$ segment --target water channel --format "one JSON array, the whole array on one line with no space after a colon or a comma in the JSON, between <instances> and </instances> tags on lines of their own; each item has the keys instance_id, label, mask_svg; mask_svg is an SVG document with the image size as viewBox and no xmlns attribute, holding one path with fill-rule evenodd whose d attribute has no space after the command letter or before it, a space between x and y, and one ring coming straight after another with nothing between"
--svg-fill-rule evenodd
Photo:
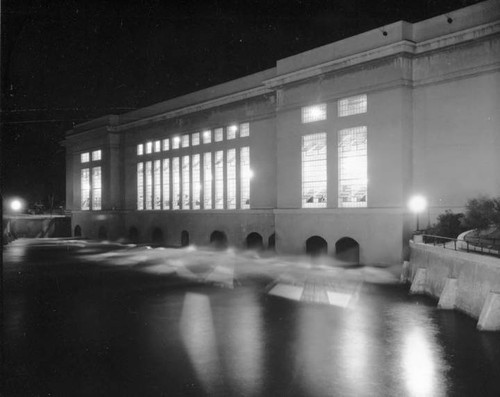
<instances>
[{"instance_id":1,"label":"water channel","mask_svg":"<svg viewBox=\"0 0 500 397\"><path fill-rule=\"evenodd\" d=\"M476 331L476 321L459 312L437 310L435 299L408 295L408 287L399 283L396 275L384 269L344 265L327 258L283 257L231 250L220 251L191 247L180 249L155 248L77 240L37 239L19 239L5 247L3 253L3 396L366 396L500 396L500 334Z\"/></svg>"}]
</instances>

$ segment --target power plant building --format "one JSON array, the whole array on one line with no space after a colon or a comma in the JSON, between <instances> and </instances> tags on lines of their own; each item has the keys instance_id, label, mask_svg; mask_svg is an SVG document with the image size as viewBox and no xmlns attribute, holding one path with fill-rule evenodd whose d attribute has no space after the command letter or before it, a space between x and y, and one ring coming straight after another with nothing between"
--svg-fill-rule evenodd
<instances>
[{"instance_id":1,"label":"power plant building","mask_svg":"<svg viewBox=\"0 0 500 397\"><path fill-rule=\"evenodd\" d=\"M407 210L407 201L415 194L426 196L429 208L417 216L423 228L445 210L462 211L467 200L480 195L500 196L500 1L491 0L413 24L401 21L277 61L274 68L120 115L110 115L76 126L66 134L64 143L67 152L66 203L72 214L73 234L92 238L119 239L174 246L192 244L203 246L215 241L239 248L262 245L283 254L300 254L318 248L333 256L352 248L362 264L396 264L405 258L407 241L416 227L416 215Z\"/></svg>"}]
</instances>

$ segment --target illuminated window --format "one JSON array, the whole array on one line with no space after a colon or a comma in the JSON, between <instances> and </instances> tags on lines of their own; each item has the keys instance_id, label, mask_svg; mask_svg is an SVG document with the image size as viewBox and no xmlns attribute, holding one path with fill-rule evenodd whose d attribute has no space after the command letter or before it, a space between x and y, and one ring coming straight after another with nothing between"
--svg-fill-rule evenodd
<instances>
[{"instance_id":1,"label":"illuminated window","mask_svg":"<svg viewBox=\"0 0 500 397\"><path fill-rule=\"evenodd\" d=\"M249 147L242 147L240 150L240 201L240 209L250 209L250 180L252 176L250 165L250 151Z\"/></svg>"},{"instance_id":2,"label":"illuminated window","mask_svg":"<svg viewBox=\"0 0 500 397\"><path fill-rule=\"evenodd\" d=\"M192 209L200 209L201 204L200 199L201 191L200 168L200 154L196 154L192 156Z\"/></svg>"},{"instance_id":3,"label":"illuminated window","mask_svg":"<svg viewBox=\"0 0 500 397\"><path fill-rule=\"evenodd\" d=\"M190 207L190 156L183 156L182 161L182 209L189 209Z\"/></svg>"},{"instance_id":4,"label":"illuminated window","mask_svg":"<svg viewBox=\"0 0 500 397\"><path fill-rule=\"evenodd\" d=\"M151 154L152 152L152 147L153 143L151 142L147 142L146 145L146 154Z\"/></svg>"},{"instance_id":5,"label":"illuminated window","mask_svg":"<svg viewBox=\"0 0 500 397\"><path fill-rule=\"evenodd\" d=\"M367 128L364 126L339 131L339 140L338 144L339 156L339 183L338 192L339 207L347 208L358 207L367 207Z\"/></svg>"},{"instance_id":6,"label":"illuminated window","mask_svg":"<svg viewBox=\"0 0 500 397\"><path fill-rule=\"evenodd\" d=\"M90 208L90 168L86 168L81 170L81 209L84 210L89 210Z\"/></svg>"},{"instance_id":7,"label":"illuminated window","mask_svg":"<svg viewBox=\"0 0 500 397\"><path fill-rule=\"evenodd\" d=\"M356 114L365 113L367 112L367 94L363 95L355 96L339 100L338 105L338 111L339 117L343 117Z\"/></svg>"},{"instance_id":8,"label":"illuminated window","mask_svg":"<svg viewBox=\"0 0 500 397\"><path fill-rule=\"evenodd\" d=\"M172 208L175 210L180 208L181 199L180 194L180 187L179 160L178 156L172 159Z\"/></svg>"},{"instance_id":9,"label":"illuminated window","mask_svg":"<svg viewBox=\"0 0 500 397\"><path fill-rule=\"evenodd\" d=\"M81 156L81 163L86 163L90 161L90 156L88 152L86 153L82 153Z\"/></svg>"},{"instance_id":10,"label":"illuminated window","mask_svg":"<svg viewBox=\"0 0 500 397\"><path fill-rule=\"evenodd\" d=\"M178 136L172 138L172 149L179 149L180 145L181 138Z\"/></svg>"},{"instance_id":11,"label":"illuminated window","mask_svg":"<svg viewBox=\"0 0 500 397\"><path fill-rule=\"evenodd\" d=\"M189 135L183 135L182 138L182 147L184 148L189 147Z\"/></svg>"},{"instance_id":12,"label":"illuminated window","mask_svg":"<svg viewBox=\"0 0 500 397\"><path fill-rule=\"evenodd\" d=\"M204 185L203 189L204 205L204 209L212 209L212 155L209 151L208 153L204 153L204 157L203 166L204 170L203 175L203 183Z\"/></svg>"},{"instance_id":13,"label":"illuminated window","mask_svg":"<svg viewBox=\"0 0 500 397\"><path fill-rule=\"evenodd\" d=\"M143 164L142 162L137 164L137 209L139 210L143 210L144 208L144 162Z\"/></svg>"},{"instance_id":14,"label":"illuminated window","mask_svg":"<svg viewBox=\"0 0 500 397\"><path fill-rule=\"evenodd\" d=\"M223 128L216 128L214 131L214 141L217 142L222 141L223 139Z\"/></svg>"},{"instance_id":15,"label":"illuminated window","mask_svg":"<svg viewBox=\"0 0 500 397\"><path fill-rule=\"evenodd\" d=\"M102 197L101 196L101 167L93 167L92 170L92 210L101 210Z\"/></svg>"},{"instance_id":16,"label":"illuminated window","mask_svg":"<svg viewBox=\"0 0 500 397\"><path fill-rule=\"evenodd\" d=\"M161 150L161 142L162 141L158 140L154 142L154 152L160 152Z\"/></svg>"},{"instance_id":17,"label":"illuminated window","mask_svg":"<svg viewBox=\"0 0 500 397\"><path fill-rule=\"evenodd\" d=\"M198 146L200 143L200 133L198 132L192 134L192 146Z\"/></svg>"},{"instance_id":18,"label":"illuminated window","mask_svg":"<svg viewBox=\"0 0 500 397\"><path fill-rule=\"evenodd\" d=\"M326 104L319 104L317 105L305 107L302 108L302 123L308 123L322 120L326 120Z\"/></svg>"},{"instance_id":19,"label":"illuminated window","mask_svg":"<svg viewBox=\"0 0 500 397\"><path fill-rule=\"evenodd\" d=\"M163 209L170 209L170 159L164 159L163 162Z\"/></svg>"},{"instance_id":20,"label":"illuminated window","mask_svg":"<svg viewBox=\"0 0 500 397\"><path fill-rule=\"evenodd\" d=\"M152 208L152 187L153 189L152 180L152 163L153 162L149 161L145 163L145 209L147 210L151 210Z\"/></svg>"},{"instance_id":21,"label":"illuminated window","mask_svg":"<svg viewBox=\"0 0 500 397\"><path fill-rule=\"evenodd\" d=\"M211 130L205 130L207 131L203 131L202 135L203 141L204 144L208 144L211 143Z\"/></svg>"},{"instance_id":22,"label":"illuminated window","mask_svg":"<svg viewBox=\"0 0 500 397\"><path fill-rule=\"evenodd\" d=\"M138 144L137 147L137 155L143 155L144 151L144 145L142 144Z\"/></svg>"},{"instance_id":23,"label":"illuminated window","mask_svg":"<svg viewBox=\"0 0 500 397\"><path fill-rule=\"evenodd\" d=\"M227 185L226 183L227 188L226 203L227 201L226 208L229 209L236 209L236 149L229 149L227 152L227 160L226 158L227 165L227 169L226 173L227 177Z\"/></svg>"},{"instance_id":24,"label":"illuminated window","mask_svg":"<svg viewBox=\"0 0 500 397\"><path fill-rule=\"evenodd\" d=\"M227 140L231 140L236 138L236 134L238 130L238 128L236 125L232 125L227 128Z\"/></svg>"},{"instance_id":25,"label":"illuminated window","mask_svg":"<svg viewBox=\"0 0 500 397\"><path fill-rule=\"evenodd\" d=\"M302 208L317 208L326 207L327 193L327 163L326 140L326 133L319 133L315 134L302 136Z\"/></svg>"},{"instance_id":26,"label":"illuminated window","mask_svg":"<svg viewBox=\"0 0 500 397\"><path fill-rule=\"evenodd\" d=\"M250 134L249 123L242 123L244 124L240 124L240 138L244 137L248 137Z\"/></svg>"},{"instance_id":27,"label":"illuminated window","mask_svg":"<svg viewBox=\"0 0 500 397\"><path fill-rule=\"evenodd\" d=\"M223 159L224 161L223 151L217 151L215 154L215 159L214 163L215 167L215 209L224 209L223 195L224 197L224 177L223 172L224 164Z\"/></svg>"},{"instance_id":28,"label":"illuminated window","mask_svg":"<svg viewBox=\"0 0 500 397\"><path fill-rule=\"evenodd\" d=\"M167 139L163 139L163 151L168 151L170 148L170 141L167 137Z\"/></svg>"},{"instance_id":29,"label":"illuminated window","mask_svg":"<svg viewBox=\"0 0 500 397\"><path fill-rule=\"evenodd\" d=\"M102 155L102 151L100 150L95 150L97 151L92 151L92 161L97 161L101 160Z\"/></svg>"},{"instance_id":30,"label":"illuminated window","mask_svg":"<svg viewBox=\"0 0 500 397\"><path fill-rule=\"evenodd\" d=\"M155 160L154 163L153 175L154 189L154 194L153 207L156 211L157 210L161 209L161 160Z\"/></svg>"}]
</instances>

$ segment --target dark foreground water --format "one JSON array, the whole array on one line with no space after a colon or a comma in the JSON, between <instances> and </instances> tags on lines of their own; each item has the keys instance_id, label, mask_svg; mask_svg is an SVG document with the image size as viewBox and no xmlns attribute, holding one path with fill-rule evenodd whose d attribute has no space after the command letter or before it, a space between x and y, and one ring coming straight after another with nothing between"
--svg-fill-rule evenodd
<instances>
[{"instance_id":1,"label":"dark foreground water","mask_svg":"<svg viewBox=\"0 0 500 397\"><path fill-rule=\"evenodd\" d=\"M4 249L3 282L2 388L4 396L442 396L500 396L500 333L478 333L474 320L460 313L436 310L434 299L409 296L407 287L397 284L389 273L375 269L337 267L335 263L318 261L311 264L304 258L259 258L254 255L194 249L174 250L57 240L18 240Z\"/></svg>"}]
</instances>

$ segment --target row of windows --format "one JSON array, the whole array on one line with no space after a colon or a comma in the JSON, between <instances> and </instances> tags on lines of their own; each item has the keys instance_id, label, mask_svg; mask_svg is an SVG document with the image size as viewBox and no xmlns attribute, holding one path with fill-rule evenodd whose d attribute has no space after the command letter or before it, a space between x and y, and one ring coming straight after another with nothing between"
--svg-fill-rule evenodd
<instances>
[{"instance_id":1,"label":"row of windows","mask_svg":"<svg viewBox=\"0 0 500 397\"><path fill-rule=\"evenodd\" d=\"M215 151L137 163L137 209L144 210L212 209L250 209L250 181L252 174L250 167L250 147L245 147Z\"/></svg>"},{"instance_id":2,"label":"row of windows","mask_svg":"<svg viewBox=\"0 0 500 397\"><path fill-rule=\"evenodd\" d=\"M162 140L150 141L143 144L142 143L137 145L137 155L141 155L161 152L162 151L166 151L193 146L197 146L201 144L209 144L213 142L219 142L223 141L225 136L227 141L239 138L244 138L250 135L249 123L243 123L239 125L235 124L224 128L222 127L211 130L206 130L202 132L197 132L190 134L185 134L168 138Z\"/></svg>"},{"instance_id":3,"label":"row of windows","mask_svg":"<svg viewBox=\"0 0 500 397\"><path fill-rule=\"evenodd\" d=\"M100 150L94 150L96 151L81 153L81 163L86 163L90 162L90 158L93 161L100 161L102 158L102 151Z\"/></svg>"},{"instance_id":4,"label":"row of windows","mask_svg":"<svg viewBox=\"0 0 500 397\"><path fill-rule=\"evenodd\" d=\"M340 130L338 136L338 207L344 208L367 207L367 130L366 126L346 129ZM327 206L327 134L322 132L302 136L302 208L322 208Z\"/></svg>"},{"instance_id":5,"label":"row of windows","mask_svg":"<svg viewBox=\"0 0 500 397\"><path fill-rule=\"evenodd\" d=\"M366 113L367 111L367 94L360 95L342 99L338 101L338 117L344 117L357 114ZM304 107L303 106L301 115L302 123L309 123L317 121L326 120L327 118L327 108L326 104L320 104L316 105Z\"/></svg>"}]
</instances>

